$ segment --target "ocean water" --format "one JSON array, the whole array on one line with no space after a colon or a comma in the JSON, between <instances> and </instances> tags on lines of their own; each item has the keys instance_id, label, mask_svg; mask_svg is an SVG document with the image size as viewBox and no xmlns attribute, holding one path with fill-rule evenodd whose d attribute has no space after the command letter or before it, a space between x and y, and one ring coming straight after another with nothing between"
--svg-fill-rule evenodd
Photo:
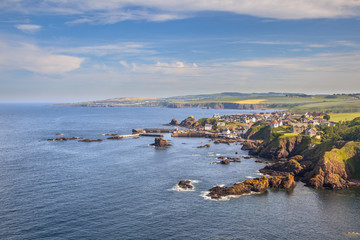
<instances>
[{"instance_id":1,"label":"ocean water","mask_svg":"<svg viewBox=\"0 0 360 240\"><path fill-rule=\"evenodd\" d=\"M219 155L233 156L239 151L239 156L248 155L239 145L213 145L209 148L199 149L195 147L211 142L201 138L173 138L169 135L164 136L172 142L173 146L165 149L157 149L149 145L155 140L151 136L136 139L106 140L102 142L82 143L76 141L48 142L47 138L55 138L57 133L62 133L64 137L107 138L101 134L110 133L129 134L133 128L160 127L174 117L181 120L193 114L196 118L211 116L215 113L240 113L245 111L225 110L147 108L88 108L52 107L41 104L0 104L0 239L354 239L358 236L350 236L345 232L360 232L360 190L335 191L314 190L299 183L293 191L269 191L263 194L241 196L224 201L213 201L202 197L207 190L218 184L228 185L252 177L260 176L258 170L264 166L253 159L243 159L242 163L233 163L229 165L211 165ZM177 182L184 179L195 180L195 190L180 192L173 189Z\"/></svg>"}]
</instances>

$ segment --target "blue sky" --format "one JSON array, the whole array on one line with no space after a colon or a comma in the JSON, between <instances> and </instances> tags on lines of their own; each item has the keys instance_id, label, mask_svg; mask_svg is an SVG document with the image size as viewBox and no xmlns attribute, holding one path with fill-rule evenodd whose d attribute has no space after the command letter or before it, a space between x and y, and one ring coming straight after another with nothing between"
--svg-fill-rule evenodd
<instances>
[{"instance_id":1,"label":"blue sky","mask_svg":"<svg viewBox=\"0 0 360 240\"><path fill-rule=\"evenodd\" d=\"M116 97L165 97L181 95L230 91L245 92L265 92L346 93L360 92L360 1L356 0L270 0L130 0L79 0L75 1L65 0L2 0L0 6L0 101L58 101L62 102L101 99Z\"/></svg>"}]
</instances>

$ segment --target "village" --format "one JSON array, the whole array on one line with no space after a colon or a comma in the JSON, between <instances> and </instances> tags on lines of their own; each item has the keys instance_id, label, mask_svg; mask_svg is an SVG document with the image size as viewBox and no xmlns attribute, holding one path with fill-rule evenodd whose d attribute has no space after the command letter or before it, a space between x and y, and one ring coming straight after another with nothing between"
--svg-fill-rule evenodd
<instances>
[{"instance_id":1,"label":"village","mask_svg":"<svg viewBox=\"0 0 360 240\"><path fill-rule=\"evenodd\" d=\"M321 112L315 112L302 114L298 114L282 111L278 112L249 114L242 114L226 115L214 114L212 118L202 119L195 121L195 118L191 116L178 124L174 120L169 124L175 126L175 128L172 137L202 137L204 136L234 139L239 139L248 138L248 131L253 127L269 126L272 130L272 132L295 135L302 134L319 139L321 139L319 131L319 127L323 127L334 126L336 123L329 121L326 114ZM186 129L176 127L178 126L188 128Z\"/></svg>"}]
</instances>

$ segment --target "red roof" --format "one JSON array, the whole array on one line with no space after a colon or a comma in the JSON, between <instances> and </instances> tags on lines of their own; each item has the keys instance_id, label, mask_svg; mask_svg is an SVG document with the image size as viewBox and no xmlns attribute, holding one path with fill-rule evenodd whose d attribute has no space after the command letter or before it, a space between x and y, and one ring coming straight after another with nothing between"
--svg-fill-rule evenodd
<instances>
[{"instance_id":1,"label":"red roof","mask_svg":"<svg viewBox=\"0 0 360 240\"><path fill-rule=\"evenodd\" d=\"M279 124L279 122L275 120L276 121L272 121L272 124Z\"/></svg>"}]
</instances>

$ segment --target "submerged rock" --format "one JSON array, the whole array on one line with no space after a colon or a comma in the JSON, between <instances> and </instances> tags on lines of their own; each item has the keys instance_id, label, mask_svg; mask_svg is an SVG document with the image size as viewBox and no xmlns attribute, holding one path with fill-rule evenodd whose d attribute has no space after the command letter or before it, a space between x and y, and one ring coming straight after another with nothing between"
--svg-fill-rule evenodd
<instances>
[{"instance_id":1,"label":"submerged rock","mask_svg":"<svg viewBox=\"0 0 360 240\"><path fill-rule=\"evenodd\" d=\"M116 136L109 137L106 139L115 140L119 140L124 138L122 136L118 136L114 135Z\"/></svg>"},{"instance_id":2,"label":"submerged rock","mask_svg":"<svg viewBox=\"0 0 360 240\"><path fill-rule=\"evenodd\" d=\"M59 138L51 139L47 139L47 141L63 141L72 140L81 139L78 137L72 137L68 138L64 137L57 137Z\"/></svg>"},{"instance_id":3,"label":"submerged rock","mask_svg":"<svg viewBox=\"0 0 360 240\"><path fill-rule=\"evenodd\" d=\"M101 139L84 139L82 140L77 141L79 142L100 142L104 140Z\"/></svg>"},{"instance_id":4,"label":"submerged rock","mask_svg":"<svg viewBox=\"0 0 360 240\"><path fill-rule=\"evenodd\" d=\"M240 183L236 183L229 187L224 187L218 186L211 188L209 194L206 195L212 199L219 200L224 197L234 195L240 195L247 194L253 192L265 192L268 188L277 189L293 189L296 185L293 175L288 174L287 176L267 177L266 176L258 178L250 179L245 180L245 181Z\"/></svg>"},{"instance_id":5,"label":"submerged rock","mask_svg":"<svg viewBox=\"0 0 360 240\"><path fill-rule=\"evenodd\" d=\"M210 144L206 144L204 145L196 147L198 148L209 148L210 146Z\"/></svg>"},{"instance_id":6,"label":"submerged rock","mask_svg":"<svg viewBox=\"0 0 360 240\"><path fill-rule=\"evenodd\" d=\"M154 139L156 140L155 141L154 144L150 144L156 147L164 147L173 146L168 142L169 141L162 138L158 137Z\"/></svg>"}]
</instances>

